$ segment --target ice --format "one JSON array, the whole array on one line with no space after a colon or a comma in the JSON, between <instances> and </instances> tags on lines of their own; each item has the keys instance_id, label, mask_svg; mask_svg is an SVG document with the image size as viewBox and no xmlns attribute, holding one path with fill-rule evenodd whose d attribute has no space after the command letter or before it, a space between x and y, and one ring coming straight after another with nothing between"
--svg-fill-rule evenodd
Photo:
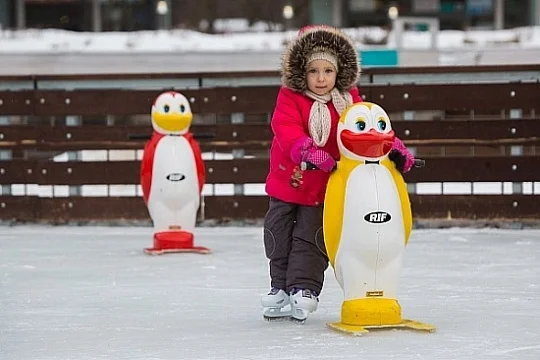
<instances>
[{"instance_id":1,"label":"ice","mask_svg":"<svg viewBox=\"0 0 540 360\"><path fill-rule=\"evenodd\" d=\"M372 332L362 337L354 337L332 331L324 325L339 318L342 293L329 268L319 310L303 325L286 322L266 323L261 317L260 296L269 289L267 263L262 246L262 229L258 227L203 227L196 230L196 244L212 248L213 254L172 254L152 257L144 254L142 249L151 244L151 227L61 227L34 225L22 225L13 227L0 227L0 352L2 360L103 359L228 359L256 360L269 359L397 359L401 360L416 359L507 359L538 360L540 350L540 230L452 229L432 229L414 230L407 250L399 295L404 317L431 323L439 327L436 333L420 333L402 330Z\"/></svg>"}]
</instances>

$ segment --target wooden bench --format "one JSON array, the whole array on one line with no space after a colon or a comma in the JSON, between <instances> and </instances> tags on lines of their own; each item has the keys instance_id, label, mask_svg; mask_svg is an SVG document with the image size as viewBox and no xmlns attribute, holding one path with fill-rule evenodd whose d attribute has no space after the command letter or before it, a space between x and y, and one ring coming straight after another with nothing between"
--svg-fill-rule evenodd
<instances>
[{"instance_id":1,"label":"wooden bench","mask_svg":"<svg viewBox=\"0 0 540 360\"><path fill-rule=\"evenodd\" d=\"M194 133L214 133L214 139L201 139L201 148L208 154L228 155L228 160L206 159L207 183L230 187L226 195L212 193L212 186L208 186L200 214L200 220L213 219L219 221L262 218L267 209L267 198L262 190L268 167L268 151L272 134L268 124L278 91L279 75L274 73L218 74L182 74L51 76L0 78L0 130L0 211L0 220L61 222L70 221L149 220L146 209L138 191L140 158L144 140L132 140L129 136L150 134L150 108L153 101L174 80L185 85L174 88L189 98L195 115ZM378 103L389 112L397 134L420 157L426 159L426 167L407 174L414 216L419 219L539 219L540 213L538 183L540 179L538 153L540 146L540 66L515 66L513 67L373 69L363 75L360 90L365 100ZM112 157L117 150L132 151L131 157L118 161L83 161L81 154L90 150L99 150ZM122 186L131 190L132 194L95 196L84 193L88 185L101 185L106 189ZM38 195L37 190L63 187L55 196ZM455 183L461 183L461 188L474 187L475 191L455 191ZM254 194L248 194L249 184L260 184ZM493 183L490 190L481 190L481 183ZM52 161L61 154L69 161ZM449 191L433 192L436 187Z\"/></svg>"}]
</instances>

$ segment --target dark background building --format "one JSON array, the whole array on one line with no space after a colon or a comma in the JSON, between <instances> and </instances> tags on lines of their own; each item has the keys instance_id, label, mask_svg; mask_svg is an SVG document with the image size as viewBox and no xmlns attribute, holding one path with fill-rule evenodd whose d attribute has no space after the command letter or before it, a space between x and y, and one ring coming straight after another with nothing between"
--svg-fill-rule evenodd
<instances>
[{"instance_id":1,"label":"dark background building","mask_svg":"<svg viewBox=\"0 0 540 360\"><path fill-rule=\"evenodd\" d=\"M508 28L534 25L540 25L540 0L271 0L0 0L0 23L3 28L57 28L78 31L124 31L147 30L162 28L183 28L209 32L223 32L231 29L228 25L235 24L247 29L265 29L269 31L285 28L296 28L311 23L325 23L345 27L380 26L384 27L390 25L389 8L396 8L400 16L422 16L439 18L441 29L454 29L461 30L475 28L487 29ZM286 18L284 8L293 9L292 18Z\"/></svg>"}]
</instances>

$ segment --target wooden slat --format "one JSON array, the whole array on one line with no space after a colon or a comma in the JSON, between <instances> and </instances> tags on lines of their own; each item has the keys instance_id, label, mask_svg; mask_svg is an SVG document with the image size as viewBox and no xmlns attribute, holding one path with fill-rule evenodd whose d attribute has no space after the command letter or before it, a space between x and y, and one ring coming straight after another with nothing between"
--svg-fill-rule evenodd
<instances>
[{"instance_id":1,"label":"wooden slat","mask_svg":"<svg viewBox=\"0 0 540 360\"><path fill-rule=\"evenodd\" d=\"M36 183L36 177L34 173L38 173L37 182L41 185L86 185L109 184L113 185L132 184L139 184L140 161L131 161L61 162L37 162L19 160L7 162L6 173L0 177L0 183L8 184L23 183ZM226 184L262 183L265 179L268 167L268 159L238 159L236 160L211 160L205 161L207 183ZM25 178L25 172L29 165L38 164L32 175ZM20 169L19 173L14 169Z\"/></svg>"},{"instance_id":2,"label":"wooden slat","mask_svg":"<svg viewBox=\"0 0 540 360\"><path fill-rule=\"evenodd\" d=\"M108 184L112 185L135 184L140 184L139 174L140 166L140 161L105 161L85 162L79 161L61 162L22 160L13 160L0 163L0 184L28 184L51 185L89 185ZM262 183L265 179L268 167L268 159L237 159L235 160L211 160L205 161L207 183L226 184Z\"/></svg>"},{"instance_id":3,"label":"wooden slat","mask_svg":"<svg viewBox=\"0 0 540 360\"><path fill-rule=\"evenodd\" d=\"M256 123L258 124L230 124L208 125L194 125L192 130L194 134L201 133L212 133L216 135L214 139L201 140L200 143L209 143L222 141L233 142L239 142L238 146L252 142L269 141L272 137L271 125L262 123L262 124Z\"/></svg>"},{"instance_id":4,"label":"wooden slat","mask_svg":"<svg viewBox=\"0 0 540 360\"><path fill-rule=\"evenodd\" d=\"M435 121L396 121L392 124L396 134L410 146L420 146L443 145L447 146L480 145L490 146L531 145L540 144L540 119L517 119L515 120L457 120ZM40 150L121 149L142 149L152 130L150 125L117 125L113 126L99 125L69 126L22 125L0 126L0 147L35 148L38 138ZM268 148L272 137L270 124L258 123L248 124L193 125L192 130L193 134L213 134L214 138L199 139L199 143L206 150L240 148ZM138 140L130 139L133 134Z\"/></svg>"},{"instance_id":5,"label":"wooden slat","mask_svg":"<svg viewBox=\"0 0 540 360\"><path fill-rule=\"evenodd\" d=\"M0 184L28 184L37 183L41 185L60 185L139 184L140 162L135 160L131 161L102 161L88 162L76 161L62 162L23 160L0 162ZM432 157L426 158L426 166L422 168L414 168L405 175L405 180L410 183L427 182L521 182L540 181L540 170L538 156L495 156L479 157L457 156L455 157ZM206 160L207 183L214 184L231 184L264 183L268 172L268 158L253 158L249 159L217 160Z\"/></svg>"},{"instance_id":6,"label":"wooden slat","mask_svg":"<svg viewBox=\"0 0 540 360\"><path fill-rule=\"evenodd\" d=\"M39 176L38 180L40 185L86 185L109 184L139 184L139 178L140 162L136 161L120 161L108 162L104 161L88 162L52 162L40 162L38 172Z\"/></svg>"},{"instance_id":7,"label":"wooden slat","mask_svg":"<svg viewBox=\"0 0 540 360\"><path fill-rule=\"evenodd\" d=\"M222 114L241 113L250 113L254 114L261 113L271 113L274 108L279 88L278 86L247 86L245 87L223 87L211 89L204 89L200 91L199 98L201 99L199 112L203 114L212 113Z\"/></svg>"},{"instance_id":8,"label":"wooden slat","mask_svg":"<svg viewBox=\"0 0 540 360\"><path fill-rule=\"evenodd\" d=\"M67 221L112 220L141 220L149 218L147 210L142 197L59 197L55 198L40 198L40 211L38 220L56 223L62 223Z\"/></svg>"},{"instance_id":9,"label":"wooden slat","mask_svg":"<svg viewBox=\"0 0 540 360\"><path fill-rule=\"evenodd\" d=\"M69 221L88 221L149 220L148 212L141 197L70 197L46 198L7 196L0 196L0 205L4 204L0 216L0 220L45 221L55 223L61 223ZM528 195L476 195L472 196L458 195L410 195L414 218L418 220L425 219L478 219L537 220L540 216L540 209L537 205L540 201L540 196ZM204 198L204 211L205 219L212 219L224 221L230 220L257 219L263 218L268 208L268 198L264 196L214 196Z\"/></svg>"},{"instance_id":10,"label":"wooden slat","mask_svg":"<svg viewBox=\"0 0 540 360\"><path fill-rule=\"evenodd\" d=\"M39 75L30 76L30 75L19 76L7 75L0 75L0 80L28 80L35 79L36 81L47 80L113 80L136 79L166 79L177 78L179 79L196 77L201 78L213 77L211 78L248 77L256 77L279 76L279 71L234 71L212 72L166 73L119 73L85 74ZM540 71L540 66L537 64L516 64L514 65L485 65L463 66L424 66L420 67L416 66L408 67L369 67L362 70L362 76L378 75L383 74L415 74L438 73L476 73L495 72L493 73L524 71Z\"/></svg>"},{"instance_id":11,"label":"wooden slat","mask_svg":"<svg viewBox=\"0 0 540 360\"><path fill-rule=\"evenodd\" d=\"M396 121L392 122L392 127L399 138L406 142L413 140L422 140L424 141L433 140L440 144L440 140L447 140L448 144L453 142L448 140L472 139L480 143L484 140L496 140L501 144L514 141L522 141L525 139L540 138L540 117L535 119L477 120L446 120L436 121L432 120L424 121Z\"/></svg>"},{"instance_id":12,"label":"wooden slat","mask_svg":"<svg viewBox=\"0 0 540 360\"><path fill-rule=\"evenodd\" d=\"M413 217L420 219L446 219L450 218L457 219L536 219L540 217L539 196L527 195L473 195L469 196L453 195L410 195ZM208 219L216 218L225 219L262 218L268 209L268 200L266 196L251 196L247 197L229 196L205 197L205 214ZM220 212L221 207L225 210Z\"/></svg>"},{"instance_id":13,"label":"wooden slat","mask_svg":"<svg viewBox=\"0 0 540 360\"><path fill-rule=\"evenodd\" d=\"M33 91L24 90L20 91L4 91L0 90L0 116L11 115L34 115L34 95Z\"/></svg>"},{"instance_id":14,"label":"wooden slat","mask_svg":"<svg viewBox=\"0 0 540 360\"><path fill-rule=\"evenodd\" d=\"M368 75L395 74L415 74L438 73L479 73L492 72L497 73L506 72L529 71L540 71L540 65L536 64L514 64L510 65L482 65L448 66L424 66L420 67L416 66L406 67L374 67L363 69L361 73Z\"/></svg>"},{"instance_id":15,"label":"wooden slat","mask_svg":"<svg viewBox=\"0 0 540 360\"><path fill-rule=\"evenodd\" d=\"M0 184L36 184L38 176L35 174L38 169L37 162L29 160L22 160L14 159L16 160L4 161L0 161Z\"/></svg>"},{"instance_id":16,"label":"wooden slat","mask_svg":"<svg viewBox=\"0 0 540 360\"><path fill-rule=\"evenodd\" d=\"M540 196L536 195L476 195L472 196L466 195L411 195L411 199L413 215L419 218L434 219L432 218L451 219L514 219L518 220L531 219L538 220L540 217Z\"/></svg>"},{"instance_id":17,"label":"wooden slat","mask_svg":"<svg viewBox=\"0 0 540 360\"><path fill-rule=\"evenodd\" d=\"M459 219L538 219L540 215L540 208L538 204L540 200L540 196L526 195L432 195L410 195L414 218L422 219L445 219L450 218ZM222 219L263 218L268 208L268 200L266 196L214 196L205 198L205 215L207 219Z\"/></svg>"},{"instance_id":18,"label":"wooden slat","mask_svg":"<svg viewBox=\"0 0 540 360\"><path fill-rule=\"evenodd\" d=\"M39 198L35 196L4 196L0 195L0 221L35 221L39 216L38 210L39 204Z\"/></svg>"},{"instance_id":19,"label":"wooden slat","mask_svg":"<svg viewBox=\"0 0 540 360\"><path fill-rule=\"evenodd\" d=\"M414 169L406 175L406 181L411 183L422 182L497 182L502 181L517 182L540 181L540 170L538 156L522 156L516 157L500 156L498 157L465 157L443 158L427 158L425 168ZM140 163L136 161L123 161L119 162L90 162L44 163L38 173L42 174L45 167L47 174L40 177L42 184L62 184L71 185L94 184L138 184ZM264 183L267 175L268 167L268 159L262 158L253 159L219 160L211 160L205 161L207 172L207 183L224 184Z\"/></svg>"},{"instance_id":20,"label":"wooden slat","mask_svg":"<svg viewBox=\"0 0 540 360\"><path fill-rule=\"evenodd\" d=\"M237 184L254 183L264 183L267 175L269 162L268 159L262 158L255 158L253 159L242 159L217 161L206 161L205 164L207 171L207 183L214 183L218 184L229 183Z\"/></svg>"},{"instance_id":21,"label":"wooden slat","mask_svg":"<svg viewBox=\"0 0 540 360\"><path fill-rule=\"evenodd\" d=\"M39 127L39 135L41 143L81 143L82 145L89 144L93 142L97 143L102 142L111 142L125 143L134 142L128 136L133 133L138 134L151 134L152 130L151 125L116 125L112 126L104 125L84 125L82 126L56 126L52 127L42 126Z\"/></svg>"},{"instance_id":22,"label":"wooden slat","mask_svg":"<svg viewBox=\"0 0 540 360\"><path fill-rule=\"evenodd\" d=\"M262 218L268 209L268 198L265 196L206 196L204 199L204 215L205 219L218 219L222 220L243 219L253 219Z\"/></svg>"},{"instance_id":23,"label":"wooden slat","mask_svg":"<svg viewBox=\"0 0 540 360\"><path fill-rule=\"evenodd\" d=\"M421 84L413 85L363 85L360 89L366 100L380 104L387 112L411 110L450 110L473 109L480 111L489 111L518 108L527 109L536 108L540 102L540 83L493 83L489 84L447 84L429 85ZM152 102L162 91L150 90L77 90L73 91L51 90L42 90L35 93L35 111L37 115L122 115L149 114ZM214 113L225 114L238 112L249 113L261 113L273 111L279 86L253 86L251 87L223 87L219 88L181 91L186 97L193 98L192 112L202 114Z\"/></svg>"},{"instance_id":24,"label":"wooden slat","mask_svg":"<svg viewBox=\"0 0 540 360\"><path fill-rule=\"evenodd\" d=\"M137 80L141 79L146 80L167 79L206 78L241 78L268 77L279 76L279 71L222 71L220 72L203 72L163 73L159 72L155 73L114 73L92 74L66 74L44 75L35 75L34 77L37 82L45 80L46 81L56 80L60 81L87 80ZM4 76L0 75L0 81Z\"/></svg>"},{"instance_id":25,"label":"wooden slat","mask_svg":"<svg viewBox=\"0 0 540 360\"><path fill-rule=\"evenodd\" d=\"M36 115L42 116L79 115L127 115L150 114L152 105L157 96L163 92L163 90L110 90L103 89L99 90L77 90L73 91L55 90L39 90L35 92L36 103L35 108ZM188 99L196 94L196 91L189 90L181 91ZM199 106L196 100L191 106L193 113L199 113Z\"/></svg>"},{"instance_id":26,"label":"wooden slat","mask_svg":"<svg viewBox=\"0 0 540 360\"><path fill-rule=\"evenodd\" d=\"M499 156L497 157L459 157L431 158L427 159L425 168L418 169L414 168L404 177L407 182L496 182L504 181L515 182L540 181L540 162L536 156Z\"/></svg>"},{"instance_id":27,"label":"wooden slat","mask_svg":"<svg viewBox=\"0 0 540 360\"><path fill-rule=\"evenodd\" d=\"M55 141L66 141L66 133L70 133L70 141L100 141L123 142L130 139L135 138L145 141L149 139L152 133L152 129L150 125L116 125L112 126L100 125L85 125L76 127L62 126L57 126L51 129L46 126L43 127L44 131L40 134L41 138L44 142ZM208 138L198 139L198 143L208 143L221 141L246 143L252 141L265 141L271 139L271 129L269 124L262 124L258 123L254 124L247 123L245 124L195 124L191 126L190 131L197 137L198 134L212 134L214 138Z\"/></svg>"},{"instance_id":28,"label":"wooden slat","mask_svg":"<svg viewBox=\"0 0 540 360\"><path fill-rule=\"evenodd\" d=\"M34 76L30 75L10 75L0 74L0 81L22 81L20 82L27 81L32 81L34 80Z\"/></svg>"},{"instance_id":29,"label":"wooden slat","mask_svg":"<svg viewBox=\"0 0 540 360\"><path fill-rule=\"evenodd\" d=\"M401 85L364 85L360 91L369 90L369 95L366 100L380 105L388 112L414 110L447 110L474 109L480 111L487 111L505 109L538 109L540 105L540 83L491 83L487 84L451 84L431 85L417 84L413 86L409 84Z\"/></svg>"},{"instance_id":30,"label":"wooden slat","mask_svg":"<svg viewBox=\"0 0 540 360\"><path fill-rule=\"evenodd\" d=\"M37 143L37 139L40 137L39 133L40 129L47 129L50 127L43 125L44 126L21 125L0 125L0 147L27 146L33 146Z\"/></svg>"},{"instance_id":31,"label":"wooden slat","mask_svg":"<svg viewBox=\"0 0 540 360\"><path fill-rule=\"evenodd\" d=\"M11 125L9 126L0 126L1 142L7 141L11 143L25 141L35 143L38 138L41 144L53 143L66 144L79 144L82 149L85 145L94 147L100 144L111 146L116 142L121 145L135 143L142 144L149 139L152 132L151 125L116 125L112 126L104 125L65 126L31 125ZM269 124L212 124L206 125L196 124L191 127L191 131L194 135L201 134L213 134L215 138L206 138L197 140L201 143L222 142L222 141L247 143L252 142L266 141L271 139L271 130Z\"/></svg>"}]
</instances>

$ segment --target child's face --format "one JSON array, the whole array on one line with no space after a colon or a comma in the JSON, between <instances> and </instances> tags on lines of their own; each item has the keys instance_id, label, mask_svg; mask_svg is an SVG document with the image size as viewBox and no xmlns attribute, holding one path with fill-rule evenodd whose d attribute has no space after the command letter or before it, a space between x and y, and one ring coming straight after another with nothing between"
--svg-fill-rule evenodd
<instances>
[{"instance_id":1,"label":"child's face","mask_svg":"<svg viewBox=\"0 0 540 360\"><path fill-rule=\"evenodd\" d=\"M330 92L334 88L336 80L337 72L333 65L329 62L325 60L315 60L308 64L307 71L307 86L309 90L318 95L324 95Z\"/></svg>"}]
</instances>

